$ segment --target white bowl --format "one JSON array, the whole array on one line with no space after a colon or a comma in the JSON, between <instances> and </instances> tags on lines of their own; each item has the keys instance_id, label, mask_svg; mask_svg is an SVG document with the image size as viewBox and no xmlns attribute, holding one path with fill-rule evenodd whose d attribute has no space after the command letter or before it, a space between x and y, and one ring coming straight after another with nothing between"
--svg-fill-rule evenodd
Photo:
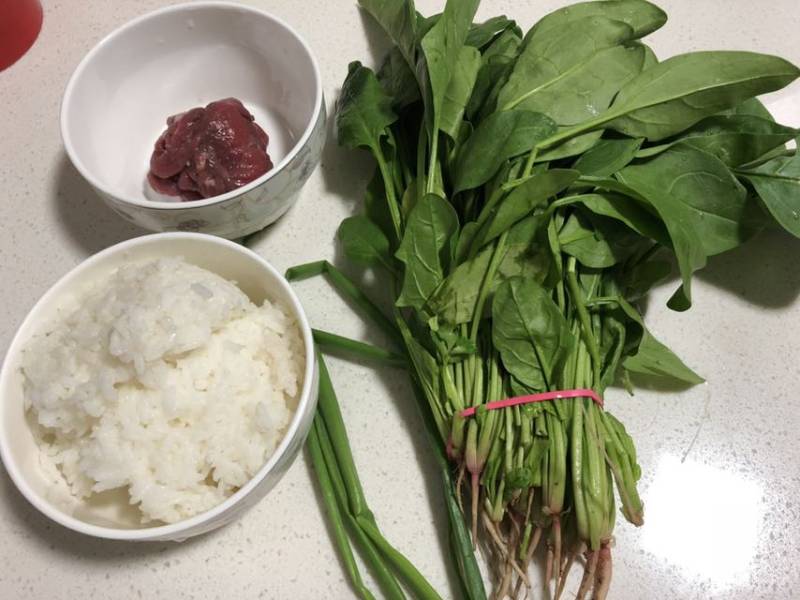
<instances>
[{"instance_id":1,"label":"white bowl","mask_svg":"<svg viewBox=\"0 0 800 600\"><path fill-rule=\"evenodd\" d=\"M234 239L256 231L275 221L293 204L300 189L319 162L325 139L325 110L319 69L311 50L296 31L276 17L255 8L227 2L200 2L167 7L137 18L108 35L84 57L69 80L61 106L61 131L65 149L74 166L113 210L131 222L154 231L198 231ZM275 166L263 176L238 189L216 197L188 202L153 202L145 196L146 176L155 142L166 127L166 117L227 97L238 97L270 136L268 151Z\"/></svg>"},{"instance_id":2,"label":"white bowl","mask_svg":"<svg viewBox=\"0 0 800 600\"><path fill-rule=\"evenodd\" d=\"M253 252L237 244L212 236L193 233L164 233L140 237L118 244L90 257L59 280L35 305L18 330L7 352L0 376L0 456L8 473L22 494L40 511L61 525L82 533L103 538L145 541L160 540L180 540L212 530L231 521L257 502L272 489L297 456L311 425L317 401L318 373L310 326L301 305L288 283L270 264ZM138 524L138 511L123 501L98 505L90 500L79 501L71 495L60 473L39 449L26 419L22 384L21 361L22 349L31 337L55 316L57 309L69 298L79 294L90 284L126 262L167 256L183 256L188 262L210 270L235 283L257 304L266 298L279 303L295 317L300 328L305 346L305 368L303 384L296 411L280 443L270 458L250 481L222 503L205 512L174 524L146 527Z\"/></svg>"}]
</instances>

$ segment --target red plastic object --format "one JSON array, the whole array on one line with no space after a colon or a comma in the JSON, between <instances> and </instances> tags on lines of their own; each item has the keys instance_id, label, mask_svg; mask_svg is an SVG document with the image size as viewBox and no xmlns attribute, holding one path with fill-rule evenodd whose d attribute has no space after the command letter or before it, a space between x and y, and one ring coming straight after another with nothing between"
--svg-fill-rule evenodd
<instances>
[{"instance_id":1,"label":"red plastic object","mask_svg":"<svg viewBox=\"0 0 800 600\"><path fill-rule=\"evenodd\" d=\"M43 17L42 7L39 0L0 0L0 71L10 66L25 54L37 38L41 28Z\"/></svg>"}]
</instances>

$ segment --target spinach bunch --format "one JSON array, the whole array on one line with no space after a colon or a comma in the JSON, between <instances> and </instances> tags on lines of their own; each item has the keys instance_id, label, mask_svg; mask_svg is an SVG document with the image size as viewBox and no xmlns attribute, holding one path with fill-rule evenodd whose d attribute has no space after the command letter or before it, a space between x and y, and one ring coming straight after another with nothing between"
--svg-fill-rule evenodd
<instances>
[{"instance_id":1,"label":"spinach bunch","mask_svg":"<svg viewBox=\"0 0 800 600\"><path fill-rule=\"evenodd\" d=\"M479 0L448 0L442 13L427 18L417 13L412 0L359 0L395 44L377 73L357 62L351 64L339 98L336 122L340 145L370 150L378 165L367 192L363 214L345 219L338 232L346 257L376 271L396 293L392 316L372 313L406 355L422 407L435 432L438 453L445 448L458 477L446 493L461 501L462 481L467 480L473 540L482 532L498 597L520 594L528 583L527 569L539 542L547 544L546 576L559 594L576 553L586 552L587 566L579 597L607 595L611 569L610 547L618 498L623 516L634 525L643 524L643 507L636 488L640 473L633 442L621 422L589 399L558 400L490 411L484 405L507 397L561 389L591 388L600 393L617 381L631 389L631 373L695 384L703 380L648 331L636 303L677 264L682 282L668 303L676 311L690 308L692 275L711 257L740 245L773 220L800 237L800 156L785 147L799 132L775 122L756 96L783 88L799 76L798 68L778 57L739 51L692 52L661 61L641 39L666 23L666 13L644 0L610 0L575 4L546 15L526 33L504 16L473 24ZM484 596L474 557L454 546L467 598ZM460 416L467 407L478 407L474 419ZM450 524L458 533L460 516L456 513Z\"/></svg>"}]
</instances>

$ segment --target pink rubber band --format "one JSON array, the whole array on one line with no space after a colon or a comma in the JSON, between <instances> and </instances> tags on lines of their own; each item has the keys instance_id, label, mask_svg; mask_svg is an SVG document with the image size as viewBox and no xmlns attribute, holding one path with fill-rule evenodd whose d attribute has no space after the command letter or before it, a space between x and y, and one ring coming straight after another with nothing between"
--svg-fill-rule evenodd
<instances>
[{"instance_id":1,"label":"pink rubber band","mask_svg":"<svg viewBox=\"0 0 800 600\"><path fill-rule=\"evenodd\" d=\"M587 397L592 399L598 406L603 407L603 400L594 390L588 389L574 389L570 390L553 391L536 394L515 397L488 403L482 406L487 410L495 410L512 406L546 401L559 399L580 398ZM463 410L459 413L461 417L469 417L474 415L478 407L471 407Z\"/></svg>"}]
</instances>

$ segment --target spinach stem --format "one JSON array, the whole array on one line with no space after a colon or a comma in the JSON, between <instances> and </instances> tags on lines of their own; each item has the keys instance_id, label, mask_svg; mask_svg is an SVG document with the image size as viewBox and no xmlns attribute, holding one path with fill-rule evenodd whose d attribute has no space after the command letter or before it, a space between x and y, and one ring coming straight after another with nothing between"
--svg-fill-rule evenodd
<instances>
[{"instance_id":1,"label":"spinach stem","mask_svg":"<svg viewBox=\"0 0 800 600\"><path fill-rule=\"evenodd\" d=\"M496 244L488 267L481 286L476 304L470 331L470 338L473 342L477 342L477 337L480 324L483 319L483 312L486 301L494 281L497 270L505 254L508 231L506 230L501 235Z\"/></svg>"},{"instance_id":2,"label":"spinach stem","mask_svg":"<svg viewBox=\"0 0 800 600\"><path fill-rule=\"evenodd\" d=\"M372 149L382 177L386 194L386 199L391 217L393 228L398 241L402 240L402 224L396 192L394 178L390 171L382 150L378 143Z\"/></svg>"},{"instance_id":3,"label":"spinach stem","mask_svg":"<svg viewBox=\"0 0 800 600\"><path fill-rule=\"evenodd\" d=\"M592 387L597 386L600 382L600 371L601 365L599 348L595 337L592 330L590 318L584 302L583 294L580 289L577 279L576 264L576 259L573 257L569 257L567 267L567 281L571 297L581 323L583 335L592 360L592 370L593 376Z\"/></svg>"},{"instance_id":4,"label":"spinach stem","mask_svg":"<svg viewBox=\"0 0 800 600\"><path fill-rule=\"evenodd\" d=\"M436 165L438 158L438 144L439 138L438 123L434 121L433 129L431 136L431 143L429 161L427 177L426 192L430 194L434 193L435 189L435 183Z\"/></svg>"}]
</instances>

